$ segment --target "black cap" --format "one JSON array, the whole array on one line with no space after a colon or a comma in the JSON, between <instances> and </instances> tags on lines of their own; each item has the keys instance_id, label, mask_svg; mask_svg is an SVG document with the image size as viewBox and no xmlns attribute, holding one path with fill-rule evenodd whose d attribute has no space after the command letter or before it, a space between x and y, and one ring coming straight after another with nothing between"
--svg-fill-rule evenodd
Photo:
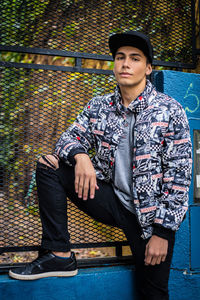
<instances>
[{"instance_id":1,"label":"black cap","mask_svg":"<svg viewBox=\"0 0 200 300\"><path fill-rule=\"evenodd\" d=\"M128 31L126 32L117 34L113 34L109 39L109 47L112 54L113 58L115 58L115 55L118 49L123 46L131 46L140 49L148 59L151 64L152 64L153 58L153 48L150 41L149 37L144 34L140 32L134 31Z\"/></svg>"}]
</instances>

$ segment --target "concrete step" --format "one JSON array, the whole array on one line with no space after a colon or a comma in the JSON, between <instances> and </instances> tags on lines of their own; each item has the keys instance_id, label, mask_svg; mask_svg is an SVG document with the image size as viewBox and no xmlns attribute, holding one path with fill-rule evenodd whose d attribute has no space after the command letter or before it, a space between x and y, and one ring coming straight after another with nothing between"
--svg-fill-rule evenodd
<instances>
[{"instance_id":1,"label":"concrete step","mask_svg":"<svg viewBox=\"0 0 200 300\"><path fill-rule=\"evenodd\" d=\"M7 274L0 275L0 299L3 300L80 300L136 300L136 297L134 289L134 277L135 275L133 266L115 266L113 267L106 267L96 268L80 269L78 275L74 277L64 278L58 278L54 277L31 281L22 281L11 279Z\"/></svg>"}]
</instances>

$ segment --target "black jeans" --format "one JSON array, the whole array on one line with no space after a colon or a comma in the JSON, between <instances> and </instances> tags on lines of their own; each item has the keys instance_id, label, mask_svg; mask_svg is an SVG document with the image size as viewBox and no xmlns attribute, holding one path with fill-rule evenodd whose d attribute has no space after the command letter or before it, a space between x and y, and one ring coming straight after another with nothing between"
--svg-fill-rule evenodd
<instances>
[{"instance_id":1,"label":"black jeans","mask_svg":"<svg viewBox=\"0 0 200 300\"><path fill-rule=\"evenodd\" d=\"M136 262L136 285L138 289L141 300L165 300L169 299L168 294L168 282L171 260L173 251L174 239L169 240L168 253L166 260L159 265L153 266L144 266L144 260L145 248L148 241L141 238L141 229L135 215L127 210L116 197L111 184L98 180L99 190L96 191L94 199L83 200L78 198L74 188L74 168L68 166L61 161L57 170L52 169L52 168L38 162L36 176L40 211L43 233L41 247L45 249L56 251L70 251L70 236L68 231L67 208L66 196L78 207L96 220L106 224L121 228L125 234L129 243Z\"/></svg>"}]
</instances>

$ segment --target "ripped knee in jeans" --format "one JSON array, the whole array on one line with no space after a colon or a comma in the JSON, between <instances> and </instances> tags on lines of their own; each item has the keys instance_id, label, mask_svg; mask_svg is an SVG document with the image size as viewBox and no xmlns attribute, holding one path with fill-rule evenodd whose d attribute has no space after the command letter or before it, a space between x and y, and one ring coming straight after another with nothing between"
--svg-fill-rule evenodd
<instances>
[{"instance_id":1,"label":"ripped knee in jeans","mask_svg":"<svg viewBox=\"0 0 200 300\"><path fill-rule=\"evenodd\" d=\"M57 155L56 154L52 154L50 155L43 155L43 156L39 158L38 162L48 166L49 167L53 168L55 170L59 168L59 159Z\"/></svg>"}]
</instances>

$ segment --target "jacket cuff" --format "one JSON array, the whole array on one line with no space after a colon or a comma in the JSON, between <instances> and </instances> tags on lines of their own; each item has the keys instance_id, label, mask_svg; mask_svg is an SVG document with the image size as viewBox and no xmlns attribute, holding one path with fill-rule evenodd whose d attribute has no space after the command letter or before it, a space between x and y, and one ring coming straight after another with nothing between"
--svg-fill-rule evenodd
<instances>
[{"instance_id":1,"label":"jacket cuff","mask_svg":"<svg viewBox=\"0 0 200 300\"><path fill-rule=\"evenodd\" d=\"M69 154L68 157L68 161L73 165L71 166L75 166L76 162L74 158L75 155L81 153L88 154L82 149L72 149Z\"/></svg>"},{"instance_id":2,"label":"jacket cuff","mask_svg":"<svg viewBox=\"0 0 200 300\"><path fill-rule=\"evenodd\" d=\"M175 231L172 231L172 230L156 224L153 224L153 235L155 235L167 240L170 240L174 238L175 236Z\"/></svg>"}]
</instances>

